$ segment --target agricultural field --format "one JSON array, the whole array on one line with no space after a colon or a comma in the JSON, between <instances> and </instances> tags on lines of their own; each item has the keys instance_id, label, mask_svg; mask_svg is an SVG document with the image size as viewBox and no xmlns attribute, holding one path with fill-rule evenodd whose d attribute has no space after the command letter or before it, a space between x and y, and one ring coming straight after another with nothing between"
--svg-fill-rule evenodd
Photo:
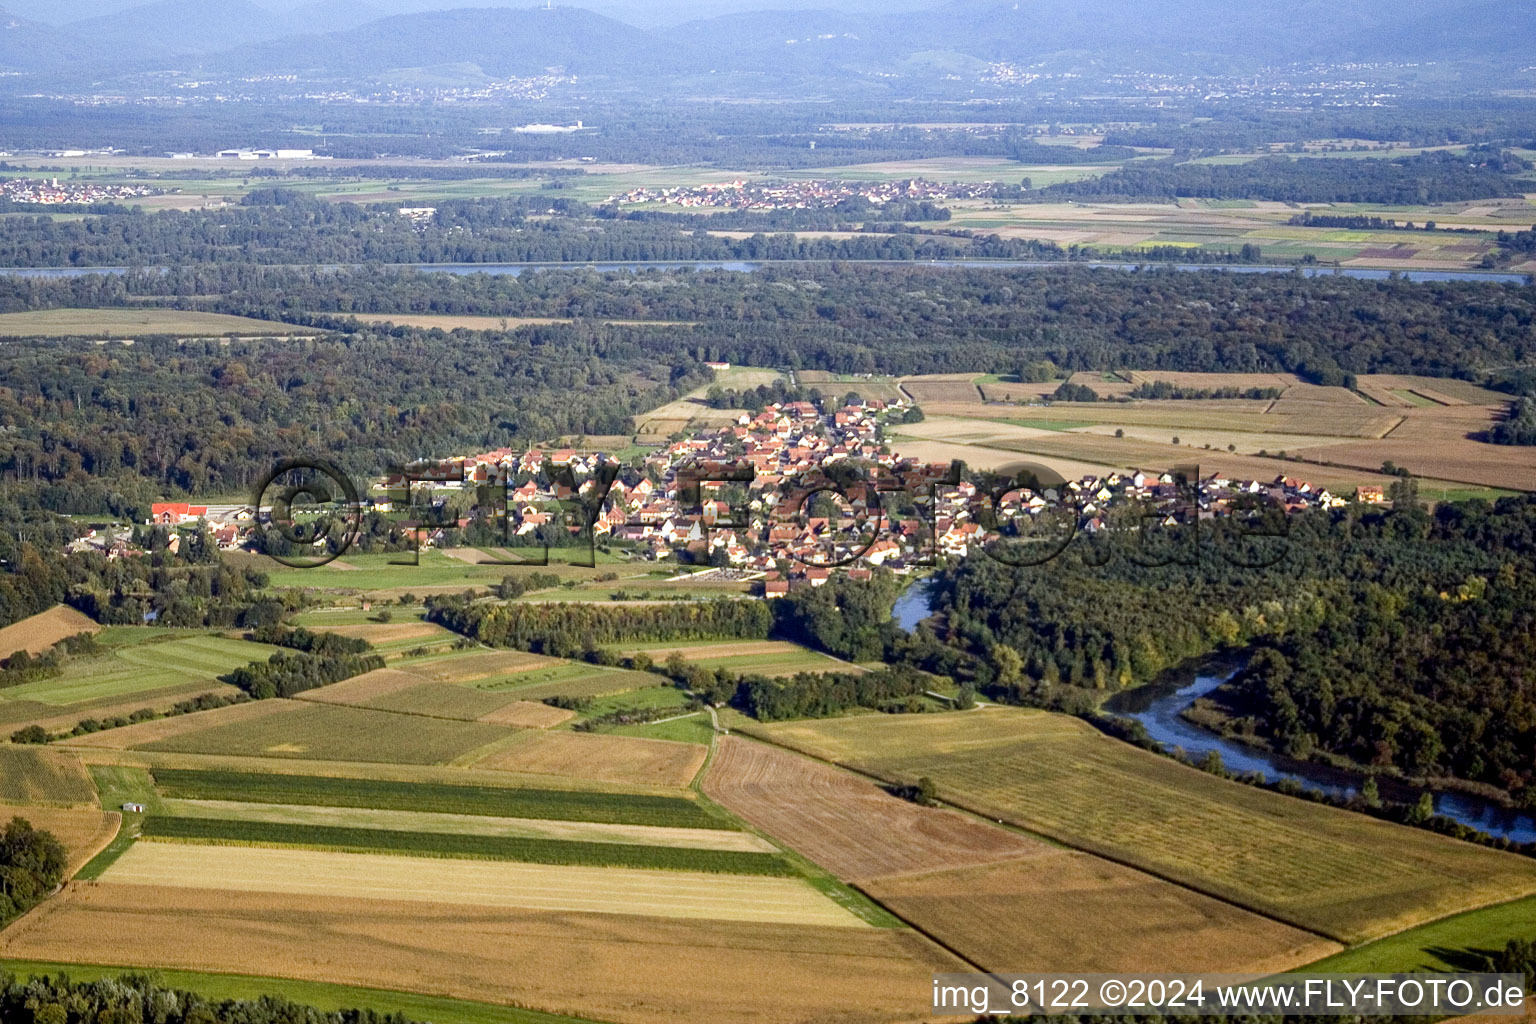
<instances>
[{"instance_id":1,"label":"agricultural field","mask_svg":"<svg viewBox=\"0 0 1536 1024\"><path fill-rule=\"evenodd\" d=\"M0 629L0 661L22 650L32 655L41 654L63 639L83 632L96 633L102 628L87 616L65 605L58 605L48 610L18 621Z\"/></svg>"},{"instance_id":2,"label":"agricultural field","mask_svg":"<svg viewBox=\"0 0 1536 1024\"><path fill-rule=\"evenodd\" d=\"M1309 970L1338 972L1389 973L1416 971L1432 972L1482 970L1478 955L1496 955L1510 939L1530 940L1536 915L1536 896L1493 905L1419 926L1337 954L1308 966Z\"/></svg>"},{"instance_id":3,"label":"agricultural field","mask_svg":"<svg viewBox=\"0 0 1536 1024\"><path fill-rule=\"evenodd\" d=\"M210 634L164 631L146 627L107 630L102 635L107 651L97 656L73 658L59 675L0 690L0 723L12 727L35 722L48 730L67 729L82 719L125 715L142 708L163 710L178 702L205 693L233 695L236 688L219 682L217 677L256 660L267 660L275 647Z\"/></svg>"},{"instance_id":4,"label":"agricultural field","mask_svg":"<svg viewBox=\"0 0 1536 1024\"><path fill-rule=\"evenodd\" d=\"M409 552L385 554L350 553L325 565L309 569L288 568L263 557L253 560L268 574L272 588L298 588L364 595L376 599L389 599L408 593L420 595L486 587L499 582L505 576L529 571L558 572L554 566L534 570L504 565L482 564L450 556L439 549L424 548L415 556ZM409 564L414 556L419 558L419 564Z\"/></svg>"},{"instance_id":5,"label":"agricultural field","mask_svg":"<svg viewBox=\"0 0 1536 1024\"><path fill-rule=\"evenodd\" d=\"M380 669L342 682L304 692L297 699L316 703L355 707L435 718L541 728L556 725L570 717L570 712L522 700L505 693L497 693L457 684L435 681L425 676L397 669Z\"/></svg>"},{"instance_id":6,"label":"agricultural field","mask_svg":"<svg viewBox=\"0 0 1536 1024\"><path fill-rule=\"evenodd\" d=\"M0 803L8 805L28 805L62 807L91 807L96 805L96 793L89 776L78 756L70 752L30 746L0 745Z\"/></svg>"},{"instance_id":7,"label":"agricultural field","mask_svg":"<svg viewBox=\"0 0 1536 1024\"><path fill-rule=\"evenodd\" d=\"M812 370L798 370L795 375L798 382L808 387L814 387L826 394L840 397L852 392L867 400L877 400L889 403L903 399L902 394L895 378L872 375L842 374Z\"/></svg>"},{"instance_id":8,"label":"agricultural field","mask_svg":"<svg viewBox=\"0 0 1536 1024\"><path fill-rule=\"evenodd\" d=\"M323 827L384 830L394 832L548 840L593 844L618 844L745 853L775 853L776 847L752 833L718 828L698 828L449 813L433 811L395 811L367 808L295 804L158 798L152 813L172 818L208 819L226 822L256 822Z\"/></svg>"},{"instance_id":9,"label":"agricultural field","mask_svg":"<svg viewBox=\"0 0 1536 1024\"><path fill-rule=\"evenodd\" d=\"M348 316L368 324L391 324L399 326L450 331L461 329L473 331L498 330L513 330L524 326L574 323L571 318L429 314L393 313L385 314L355 313L328 313L320 315ZM629 326L688 327L695 324L686 321L617 319L606 318L596 322Z\"/></svg>"},{"instance_id":10,"label":"agricultural field","mask_svg":"<svg viewBox=\"0 0 1536 1024\"><path fill-rule=\"evenodd\" d=\"M521 730L484 757L470 763L475 769L502 770L538 775L548 774L609 783L686 787L697 774L709 751L703 745L602 734Z\"/></svg>"},{"instance_id":11,"label":"agricultural field","mask_svg":"<svg viewBox=\"0 0 1536 1024\"><path fill-rule=\"evenodd\" d=\"M1493 902L1536 891L1536 866L1523 858L1223 780L1104 736L1085 723L1050 713L990 708L971 712L914 716L884 716L748 727L776 742L904 785L925 774L933 779L943 800L1144 870L1282 921L1350 944Z\"/></svg>"},{"instance_id":12,"label":"agricultural field","mask_svg":"<svg viewBox=\"0 0 1536 1024\"><path fill-rule=\"evenodd\" d=\"M542 910L865 928L865 923L798 878L734 875L727 878L706 872L670 871L334 852L320 850L222 846L139 841L103 874L101 884L208 889L346 898L385 899L426 903Z\"/></svg>"},{"instance_id":13,"label":"agricultural field","mask_svg":"<svg viewBox=\"0 0 1536 1024\"><path fill-rule=\"evenodd\" d=\"M0 802L0 827L11 821L13 817L23 818L37 828L51 832L64 846L68 856L65 878L71 878L117 835L121 814L96 809L22 806Z\"/></svg>"},{"instance_id":14,"label":"agricultural field","mask_svg":"<svg viewBox=\"0 0 1536 1024\"><path fill-rule=\"evenodd\" d=\"M986 969L1004 971L1011 965L1037 963L1069 964L1075 970L1276 970L1291 967L1337 949L1337 945L1130 868L1020 834L957 811L924 807L893 797L867 779L787 751L736 737L725 737L707 772L704 792L758 828L849 881L910 922Z\"/></svg>"},{"instance_id":15,"label":"agricultural field","mask_svg":"<svg viewBox=\"0 0 1536 1024\"><path fill-rule=\"evenodd\" d=\"M607 792L531 787L500 783L493 773L452 773L452 782L413 777L408 780L241 771L188 769L158 767L153 770L155 783L167 798L387 810L392 811L617 824L686 829L733 829L737 826L683 793Z\"/></svg>"},{"instance_id":16,"label":"agricultural field","mask_svg":"<svg viewBox=\"0 0 1536 1024\"><path fill-rule=\"evenodd\" d=\"M901 378L898 383L901 391L908 400L924 406L930 403L981 403L981 394L975 383L976 374L935 374Z\"/></svg>"},{"instance_id":17,"label":"agricultural field","mask_svg":"<svg viewBox=\"0 0 1536 1024\"><path fill-rule=\"evenodd\" d=\"M1353 230L1286 223L1299 212L1296 205L1281 202L1185 199L1174 202L1108 203L1081 202L1008 205L984 200L948 201L952 219L936 226L967 229L1006 238L1033 239L1096 248L1108 258L1136 259L1136 250L1151 247L1179 247L1196 251L1235 252L1247 243L1259 246L1265 258L1297 259L1309 255L1321 263L1344 266L1458 270L1475 269L1483 256L1492 250L1494 232L1531 226L1530 206L1502 201L1409 208L1393 208L1367 204L1302 204L1319 215L1358 214L1417 222L1419 230ZM1253 156L1213 157L1201 162L1245 162ZM1436 230L1423 229L1424 221L1435 221ZM1109 169L1091 168L1095 176Z\"/></svg>"},{"instance_id":18,"label":"agricultural field","mask_svg":"<svg viewBox=\"0 0 1536 1024\"><path fill-rule=\"evenodd\" d=\"M236 808L233 817L191 816L149 816L144 822L141 841L284 848L474 860L511 861L530 864L645 869L750 876L794 876L794 869L774 851L723 850L675 845L651 845L636 837L621 842L525 835L496 835L461 830L443 833L419 830L420 822L409 822L410 828L389 828L371 820L350 824L271 820L282 815L269 812L257 818ZM354 818L367 817L354 811Z\"/></svg>"},{"instance_id":19,"label":"agricultural field","mask_svg":"<svg viewBox=\"0 0 1536 1024\"><path fill-rule=\"evenodd\" d=\"M966 970L962 963L909 930L531 910L397 899L390 891L369 899L144 885L104 883L72 887L0 936L0 958L229 972L396 989L535 1008L624 1024L713 1024L725 1020L757 1024L788 1024L815 1018L857 1022L905 1019L928 998L931 972ZM684 892L696 897L719 879L707 876ZM461 862L424 863L425 872L462 867ZM415 887L422 876L411 874L401 882ZM456 872L441 879L451 891ZM604 889L578 895L601 899ZM348 857L313 853L306 857Z\"/></svg>"},{"instance_id":20,"label":"agricultural field","mask_svg":"<svg viewBox=\"0 0 1536 1024\"><path fill-rule=\"evenodd\" d=\"M711 669L725 669L744 674L758 674L771 677L794 674L800 672L863 671L857 666L788 641L711 641L699 643L664 642L638 645L625 650L626 656L644 652L659 664L675 652L688 663Z\"/></svg>"},{"instance_id":21,"label":"agricultural field","mask_svg":"<svg viewBox=\"0 0 1536 1024\"><path fill-rule=\"evenodd\" d=\"M307 701L273 699L251 702L143 723L74 738L66 742L71 746L143 751L345 762L350 761L427 765L447 763L511 735L512 729L479 722L427 717Z\"/></svg>"},{"instance_id":22,"label":"agricultural field","mask_svg":"<svg viewBox=\"0 0 1536 1024\"><path fill-rule=\"evenodd\" d=\"M283 323L222 314L139 307L130 308L56 309L0 314L0 337L104 337L119 338L152 335L175 335L200 337L316 335L317 329Z\"/></svg>"}]
</instances>

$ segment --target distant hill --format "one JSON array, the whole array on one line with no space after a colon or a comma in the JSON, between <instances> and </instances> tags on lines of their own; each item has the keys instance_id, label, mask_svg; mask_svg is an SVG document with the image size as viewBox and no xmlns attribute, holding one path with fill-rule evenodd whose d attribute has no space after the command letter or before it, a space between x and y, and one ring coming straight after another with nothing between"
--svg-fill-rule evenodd
<instances>
[{"instance_id":1,"label":"distant hill","mask_svg":"<svg viewBox=\"0 0 1536 1024\"><path fill-rule=\"evenodd\" d=\"M161 0L154 3L64 25L61 29L93 45L106 46L119 53L158 54L168 55L210 52L287 35L288 28L270 12L248 0Z\"/></svg>"},{"instance_id":2,"label":"distant hill","mask_svg":"<svg viewBox=\"0 0 1536 1024\"><path fill-rule=\"evenodd\" d=\"M575 8L562 7L553 10L489 8L453 10L383 18L347 31L296 37L221 54L214 64L220 69L307 71L317 69L362 74L446 64L474 64L493 76L536 74L556 65L574 73L590 75L661 72L682 68L687 45L675 39L662 39L613 19Z\"/></svg>"},{"instance_id":3,"label":"distant hill","mask_svg":"<svg viewBox=\"0 0 1536 1024\"><path fill-rule=\"evenodd\" d=\"M68 66L91 58L91 49L86 43L52 26L20 17L0 8L0 70L17 71L43 71Z\"/></svg>"}]
</instances>

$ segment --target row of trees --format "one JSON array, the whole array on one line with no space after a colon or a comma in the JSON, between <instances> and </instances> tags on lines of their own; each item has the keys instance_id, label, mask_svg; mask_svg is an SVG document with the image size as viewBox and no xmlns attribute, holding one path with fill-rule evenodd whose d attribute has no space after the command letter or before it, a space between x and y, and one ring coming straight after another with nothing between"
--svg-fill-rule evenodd
<instances>
[{"instance_id":1,"label":"row of trees","mask_svg":"<svg viewBox=\"0 0 1536 1024\"><path fill-rule=\"evenodd\" d=\"M472 595L431 596L426 600L427 619L488 645L536 652L558 657L574 657L590 649L625 643L674 640L761 639L768 637L774 623L773 613L767 603L726 599L634 606L571 602L491 604L473 602Z\"/></svg>"},{"instance_id":2,"label":"row of trees","mask_svg":"<svg viewBox=\"0 0 1536 1024\"><path fill-rule=\"evenodd\" d=\"M237 669L223 678L255 699L286 698L308 690L338 682L371 671L383 668L385 664L383 657L375 654L312 654L277 651L265 662L255 662Z\"/></svg>"}]
</instances>

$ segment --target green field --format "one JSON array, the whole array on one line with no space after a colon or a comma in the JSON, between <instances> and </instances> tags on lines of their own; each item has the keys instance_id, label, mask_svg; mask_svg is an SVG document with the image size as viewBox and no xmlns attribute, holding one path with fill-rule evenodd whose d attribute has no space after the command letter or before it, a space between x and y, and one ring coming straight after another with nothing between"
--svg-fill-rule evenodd
<instances>
[{"instance_id":1,"label":"green field","mask_svg":"<svg viewBox=\"0 0 1536 1024\"><path fill-rule=\"evenodd\" d=\"M134 643L123 642L106 655L70 661L62 675L6 689L2 700L35 702L60 707L173 687L197 681L213 682L220 676L253 661L266 660L276 647L213 635L162 636L147 628L130 638Z\"/></svg>"},{"instance_id":2,"label":"green field","mask_svg":"<svg viewBox=\"0 0 1536 1024\"><path fill-rule=\"evenodd\" d=\"M348 1009L366 1009L381 1014L399 1014L409 1020L431 1021L435 1024L588 1024L582 1019L549 1014L513 1007L403 992L271 977L157 969L151 973L161 985L197 993L211 1000L254 1001L276 993L295 1002L327 1012ZM0 959L0 972L9 972L23 978L50 975L66 975L79 982L147 973L131 968Z\"/></svg>"},{"instance_id":3,"label":"green field","mask_svg":"<svg viewBox=\"0 0 1536 1024\"><path fill-rule=\"evenodd\" d=\"M1005 821L1350 944L1501 900L1536 892L1536 863L1521 857L1221 779L1105 736L1081 721L1056 714L995 708L971 712L909 716L865 716L839 720L744 727L748 731L893 782L909 784L922 775L934 779L940 798L987 817Z\"/></svg>"},{"instance_id":4,"label":"green field","mask_svg":"<svg viewBox=\"0 0 1536 1024\"><path fill-rule=\"evenodd\" d=\"M1500 952L1510 939L1536 940L1536 897L1528 897L1460 914L1411 929L1340 953L1307 966L1307 970L1346 973L1393 973L1415 971L1479 971L1485 969L1472 957Z\"/></svg>"},{"instance_id":5,"label":"green field","mask_svg":"<svg viewBox=\"0 0 1536 1024\"><path fill-rule=\"evenodd\" d=\"M264 845L291 845L363 853L385 852L458 858L506 860L547 864L704 871L727 874L789 876L797 873L776 854L633 844L398 830L207 818L151 816L145 820L144 836L165 839Z\"/></svg>"},{"instance_id":6,"label":"green field","mask_svg":"<svg viewBox=\"0 0 1536 1024\"><path fill-rule=\"evenodd\" d=\"M167 739L140 744L136 749L190 753L238 755L293 759L372 762L398 764L443 764L511 734L512 730L502 726L398 714L364 708L297 702L297 708L256 721L220 723Z\"/></svg>"},{"instance_id":7,"label":"green field","mask_svg":"<svg viewBox=\"0 0 1536 1024\"><path fill-rule=\"evenodd\" d=\"M711 813L693 799L672 796L428 783L402 783L382 780L180 769L155 769L154 782L166 796L177 798L447 813L500 817L695 828L736 829L735 825L722 816Z\"/></svg>"},{"instance_id":8,"label":"green field","mask_svg":"<svg viewBox=\"0 0 1536 1024\"><path fill-rule=\"evenodd\" d=\"M703 744L708 744L713 741L714 731L706 712L701 711L682 718L645 724L618 726L611 730L614 735L667 740Z\"/></svg>"},{"instance_id":9,"label":"green field","mask_svg":"<svg viewBox=\"0 0 1536 1024\"><path fill-rule=\"evenodd\" d=\"M548 668L464 683L476 689L503 692L519 699L538 700L552 696L597 697L665 685L665 681L654 674L598 666L582 663L570 663Z\"/></svg>"}]
</instances>

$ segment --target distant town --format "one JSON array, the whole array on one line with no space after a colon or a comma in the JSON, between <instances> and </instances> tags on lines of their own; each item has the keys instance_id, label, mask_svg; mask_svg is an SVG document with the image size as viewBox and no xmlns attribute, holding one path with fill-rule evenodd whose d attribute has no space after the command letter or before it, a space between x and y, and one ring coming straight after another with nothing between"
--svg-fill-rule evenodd
<instances>
[{"instance_id":1,"label":"distant town","mask_svg":"<svg viewBox=\"0 0 1536 1024\"><path fill-rule=\"evenodd\" d=\"M1018 191L1019 185L999 182L941 182L919 178L898 181L866 182L813 179L801 181L764 180L754 181L740 179L718 184L664 188L640 187L610 196L607 201L620 204L663 203L687 207L720 208L760 211L787 209L819 210L832 208L847 200L862 199L878 205L894 201L928 201L1000 198Z\"/></svg>"}]
</instances>

